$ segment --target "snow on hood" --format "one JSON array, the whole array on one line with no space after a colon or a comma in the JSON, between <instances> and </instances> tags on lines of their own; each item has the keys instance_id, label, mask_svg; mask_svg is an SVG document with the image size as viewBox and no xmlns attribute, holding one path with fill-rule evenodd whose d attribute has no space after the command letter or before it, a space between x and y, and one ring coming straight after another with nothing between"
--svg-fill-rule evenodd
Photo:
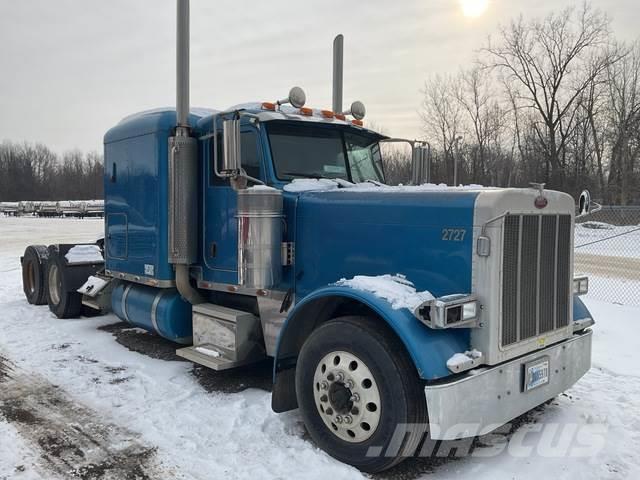
<instances>
[{"instance_id":1,"label":"snow on hood","mask_svg":"<svg viewBox=\"0 0 640 480\"><path fill-rule=\"evenodd\" d=\"M369 182L359 183L353 183L340 179L295 179L290 183L284 186L284 190L290 192L322 191L339 190L343 192L391 193L406 192L404 193L435 191L462 191L495 190L499 188L495 187L487 187L475 184L454 186L449 186L443 183L439 184L405 185L391 186Z\"/></svg>"},{"instance_id":2,"label":"snow on hood","mask_svg":"<svg viewBox=\"0 0 640 480\"><path fill-rule=\"evenodd\" d=\"M308 179L295 179L290 183L284 186L284 190L288 192L295 192L318 191L337 190L339 187L336 181L329 179Z\"/></svg>"},{"instance_id":3,"label":"snow on hood","mask_svg":"<svg viewBox=\"0 0 640 480\"><path fill-rule=\"evenodd\" d=\"M390 303L393 309L407 308L412 312L424 302L435 299L433 295L427 291L418 292L412 283L404 275L400 274L392 275L387 274L379 276L366 276L360 275L356 276L351 279L340 279L335 285L348 287L372 293L377 297L381 298Z\"/></svg>"}]
</instances>

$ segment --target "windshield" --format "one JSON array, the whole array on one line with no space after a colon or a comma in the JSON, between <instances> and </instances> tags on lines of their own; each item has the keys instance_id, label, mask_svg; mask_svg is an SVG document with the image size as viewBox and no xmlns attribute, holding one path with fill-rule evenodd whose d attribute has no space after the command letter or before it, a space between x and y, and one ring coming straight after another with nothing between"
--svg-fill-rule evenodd
<instances>
[{"instance_id":1,"label":"windshield","mask_svg":"<svg viewBox=\"0 0 640 480\"><path fill-rule=\"evenodd\" d=\"M350 132L343 129L301 124L297 122L275 122L268 122L267 128L276 175L281 180L290 180L296 178L319 178L342 179L357 183L370 180L384 182L378 139L375 135L367 133Z\"/></svg>"}]
</instances>

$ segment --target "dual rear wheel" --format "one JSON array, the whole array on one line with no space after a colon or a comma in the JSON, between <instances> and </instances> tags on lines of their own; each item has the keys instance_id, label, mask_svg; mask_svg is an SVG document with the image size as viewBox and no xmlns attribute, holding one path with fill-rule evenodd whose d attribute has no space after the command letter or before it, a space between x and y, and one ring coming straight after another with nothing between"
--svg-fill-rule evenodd
<instances>
[{"instance_id":1,"label":"dual rear wheel","mask_svg":"<svg viewBox=\"0 0 640 480\"><path fill-rule=\"evenodd\" d=\"M76 291L86 278L85 272L74 272L67 266L66 262L57 245L47 247L43 245L31 245L26 249L22 260L23 291L28 302L35 305L41 305L48 304L51 311L59 318L70 318L79 316L82 312L82 296Z\"/></svg>"}]
</instances>

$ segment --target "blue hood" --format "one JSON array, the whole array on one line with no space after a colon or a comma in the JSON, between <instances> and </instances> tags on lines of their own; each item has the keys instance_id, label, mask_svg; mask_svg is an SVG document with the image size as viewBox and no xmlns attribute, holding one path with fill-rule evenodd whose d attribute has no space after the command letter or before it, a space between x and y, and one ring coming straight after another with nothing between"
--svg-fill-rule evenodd
<instances>
[{"instance_id":1,"label":"blue hood","mask_svg":"<svg viewBox=\"0 0 640 480\"><path fill-rule=\"evenodd\" d=\"M344 190L308 192L295 195L285 194L286 201L291 207L297 202L295 210L296 278L297 299L301 299L316 289L344 278L360 275L404 274L420 290L428 290L436 296L454 293L466 293L471 291L472 252L474 206L478 191L359 192ZM465 230L449 239L443 234L443 229Z\"/></svg>"}]
</instances>

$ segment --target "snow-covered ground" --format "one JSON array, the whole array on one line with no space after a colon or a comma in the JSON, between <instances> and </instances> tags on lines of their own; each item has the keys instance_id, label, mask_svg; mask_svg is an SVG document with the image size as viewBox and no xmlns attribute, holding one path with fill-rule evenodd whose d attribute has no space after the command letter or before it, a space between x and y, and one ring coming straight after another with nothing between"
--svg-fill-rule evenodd
<instances>
[{"instance_id":1,"label":"snow-covered ground","mask_svg":"<svg viewBox=\"0 0 640 480\"><path fill-rule=\"evenodd\" d=\"M588 254L595 254L608 256L621 257L640 259L640 225L633 225L617 226L606 223L593 221L589 221L576 224L574 241L578 252Z\"/></svg>"},{"instance_id":2,"label":"snow-covered ground","mask_svg":"<svg viewBox=\"0 0 640 480\"><path fill-rule=\"evenodd\" d=\"M113 478L194 479L227 478L315 478L350 479L364 478L359 471L337 462L316 448L306 435L297 411L278 416L270 410L270 393L261 387L269 384L269 366L256 372L203 372L171 355L156 355L155 349L171 350L171 346L147 334L114 325L118 319L108 316L68 320L56 320L45 306L29 306L22 295L19 258L26 244L94 240L102 231L101 220L0 218L0 479L101 478L102 472ZM523 419L508 433L493 436L493 448L477 441L472 456L459 459L414 458L377 478L429 478L520 479L557 478L603 479L640 478L640 334L636 325L640 320L640 308L615 305L592 299L586 300L598 322L594 329L593 369L571 390ZM153 345L149 353L137 353L123 338ZM444 451L457 444L445 443Z\"/></svg>"}]
</instances>

